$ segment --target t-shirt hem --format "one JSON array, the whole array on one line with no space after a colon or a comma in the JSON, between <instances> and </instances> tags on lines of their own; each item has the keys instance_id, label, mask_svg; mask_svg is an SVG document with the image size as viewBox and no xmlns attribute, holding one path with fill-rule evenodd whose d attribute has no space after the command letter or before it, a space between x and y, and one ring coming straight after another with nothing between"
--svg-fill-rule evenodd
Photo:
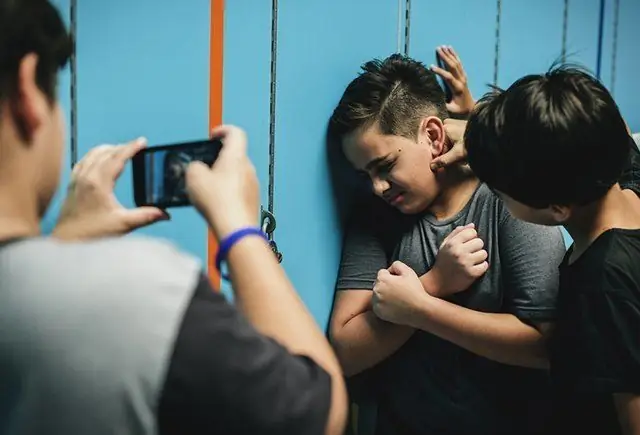
<instances>
[{"instance_id":1,"label":"t-shirt hem","mask_svg":"<svg viewBox=\"0 0 640 435\"><path fill-rule=\"evenodd\" d=\"M341 280L337 283L336 288L337 291L344 290L373 290L374 282L367 280L355 280Z\"/></svg>"},{"instance_id":2,"label":"t-shirt hem","mask_svg":"<svg viewBox=\"0 0 640 435\"><path fill-rule=\"evenodd\" d=\"M508 312L523 320L539 322L555 321L557 317L557 310L554 308L545 308L535 307L519 308L511 308Z\"/></svg>"}]
</instances>

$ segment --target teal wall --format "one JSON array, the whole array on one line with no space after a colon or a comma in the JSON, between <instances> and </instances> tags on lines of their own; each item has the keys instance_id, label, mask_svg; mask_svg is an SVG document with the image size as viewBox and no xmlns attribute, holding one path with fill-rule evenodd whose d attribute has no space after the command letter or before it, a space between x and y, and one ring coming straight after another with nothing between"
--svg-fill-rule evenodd
<instances>
[{"instance_id":1,"label":"teal wall","mask_svg":"<svg viewBox=\"0 0 640 435\"><path fill-rule=\"evenodd\" d=\"M405 0L279 0L278 5L278 27L275 137L274 209L278 225L274 236L284 256L283 266L318 322L323 325L328 321L339 257L341 237L327 166L325 131L327 119L348 82L356 75L362 62L405 49ZM204 137L208 131L210 0L174 2L112 0L107 2L78 2L77 86L78 96L78 141L80 158L91 146L104 142L119 142L145 134L152 145ZM595 72L599 65L603 81L614 93L626 118L634 131L640 131L640 82L637 78L640 62L636 45L640 38L640 1L620 0L616 39L615 0L605 0L600 39L601 0L570 0L566 33L563 29L565 0L501 0L499 13L497 0L412 0L409 17L409 55L433 64L435 45L452 44L462 57L474 96L479 97L498 76L497 85L507 86L523 74L543 72L562 55L564 37L569 61L581 63ZM249 153L260 177L263 205L268 201L271 32L271 1L227 0L225 14L223 120L246 128L250 140ZM166 238L206 260L206 227L194 211L189 208L173 211L173 220L140 232ZM127 205L133 204L130 173L126 172L116 187L118 197ZM69 76L66 70L61 77L61 98L69 112ZM56 1L68 17L69 0ZM55 209L44 225L52 226ZM500 33L496 51L496 29Z\"/></svg>"}]
</instances>

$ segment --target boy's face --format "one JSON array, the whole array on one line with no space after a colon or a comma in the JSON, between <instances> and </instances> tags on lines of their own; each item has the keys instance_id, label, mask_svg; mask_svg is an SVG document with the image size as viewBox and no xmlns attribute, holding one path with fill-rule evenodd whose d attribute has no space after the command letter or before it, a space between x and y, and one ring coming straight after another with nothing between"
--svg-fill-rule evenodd
<instances>
[{"instance_id":1,"label":"boy's face","mask_svg":"<svg viewBox=\"0 0 640 435\"><path fill-rule=\"evenodd\" d=\"M432 203L439 193L439 188L434 174L430 168L431 160L442 152L444 141L444 129L436 130L443 125L439 120L431 124L425 120L416 140L394 135L385 135L380 133L376 124L364 131L358 131L346 136L343 141L343 149L347 158L355 169L366 174L371 180L373 192L393 207L406 214L414 214L423 211Z\"/></svg>"}]
</instances>

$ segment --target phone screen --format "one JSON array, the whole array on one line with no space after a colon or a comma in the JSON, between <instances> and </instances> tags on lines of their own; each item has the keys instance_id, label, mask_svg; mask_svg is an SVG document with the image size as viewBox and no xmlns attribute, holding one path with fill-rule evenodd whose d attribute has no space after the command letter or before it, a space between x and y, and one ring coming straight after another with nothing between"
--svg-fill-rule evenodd
<instances>
[{"instance_id":1,"label":"phone screen","mask_svg":"<svg viewBox=\"0 0 640 435\"><path fill-rule=\"evenodd\" d=\"M200 161L210 166L214 163L223 144L218 140L201 141L150 147L144 149L133 158L134 198L137 206L154 206L162 208L177 207L190 205L186 191L185 176L188 165L193 161Z\"/></svg>"}]
</instances>

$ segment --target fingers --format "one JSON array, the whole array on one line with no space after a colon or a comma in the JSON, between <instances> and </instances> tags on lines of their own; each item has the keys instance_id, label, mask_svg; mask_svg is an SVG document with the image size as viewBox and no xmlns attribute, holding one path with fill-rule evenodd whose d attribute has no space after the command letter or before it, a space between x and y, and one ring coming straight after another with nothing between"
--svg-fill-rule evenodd
<instances>
[{"instance_id":1,"label":"fingers","mask_svg":"<svg viewBox=\"0 0 640 435\"><path fill-rule=\"evenodd\" d=\"M472 267L470 270L472 276L479 277L483 275L488 271L489 265L487 261L485 261Z\"/></svg>"},{"instance_id":2,"label":"fingers","mask_svg":"<svg viewBox=\"0 0 640 435\"><path fill-rule=\"evenodd\" d=\"M161 221L169 220L169 215L161 209L153 207L140 207L132 210L122 210L122 222L126 227L126 231L131 231Z\"/></svg>"},{"instance_id":3,"label":"fingers","mask_svg":"<svg viewBox=\"0 0 640 435\"><path fill-rule=\"evenodd\" d=\"M486 261L488 257L488 254L486 250L482 249L479 250L474 252L469 255L469 259L471 263L471 264L478 265Z\"/></svg>"},{"instance_id":4,"label":"fingers","mask_svg":"<svg viewBox=\"0 0 640 435\"><path fill-rule=\"evenodd\" d=\"M187 185L191 184L197 179L202 176L207 174L210 172L210 168L204 163L200 161L193 161L188 164L186 171L186 181Z\"/></svg>"},{"instance_id":5,"label":"fingers","mask_svg":"<svg viewBox=\"0 0 640 435\"><path fill-rule=\"evenodd\" d=\"M470 253L477 252L483 249L484 245L484 244L483 240L476 235L475 237L468 241L463 243L462 245L463 245L465 251Z\"/></svg>"},{"instance_id":6,"label":"fingers","mask_svg":"<svg viewBox=\"0 0 640 435\"><path fill-rule=\"evenodd\" d=\"M117 147L117 158L123 162L123 163L133 158L136 154L147 146L147 141L145 137L141 137L122 145Z\"/></svg>"},{"instance_id":7,"label":"fingers","mask_svg":"<svg viewBox=\"0 0 640 435\"><path fill-rule=\"evenodd\" d=\"M466 152L463 144L457 143L451 148L450 151L437 157L433 159L430 165L431 170L433 171L450 166L455 163L462 161L466 158Z\"/></svg>"},{"instance_id":8,"label":"fingers","mask_svg":"<svg viewBox=\"0 0 640 435\"><path fill-rule=\"evenodd\" d=\"M408 266L400 261L396 261L388 268L388 272L393 275L404 275L413 270Z\"/></svg>"},{"instance_id":9,"label":"fingers","mask_svg":"<svg viewBox=\"0 0 640 435\"><path fill-rule=\"evenodd\" d=\"M381 269L378 271L377 278L379 280L381 280L390 276L391 276L391 274L388 269Z\"/></svg>"},{"instance_id":10,"label":"fingers","mask_svg":"<svg viewBox=\"0 0 640 435\"><path fill-rule=\"evenodd\" d=\"M99 145L90 150L81 161L76 164L72 173L72 177L77 177L97 179L98 178L103 181L114 181L121 173L126 163L130 159L147 145L147 140L143 138L139 138L122 145Z\"/></svg>"},{"instance_id":11,"label":"fingers","mask_svg":"<svg viewBox=\"0 0 640 435\"><path fill-rule=\"evenodd\" d=\"M442 77L445 81L449 83L453 81L455 79L452 73L448 71L437 66L431 66L431 70L438 75Z\"/></svg>"},{"instance_id":12,"label":"fingers","mask_svg":"<svg viewBox=\"0 0 640 435\"><path fill-rule=\"evenodd\" d=\"M225 158L235 156L242 156L246 155L247 138L245 132L240 128L230 125L221 125L221 126L214 128L211 133L211 137L222 140L223 146L219 158Z\"/></svg>"},{"instance_id":13,"label":"fingers","mask_svg":"<svg viewBox=\"0 0 640 435\"><path fill-rule=\"evenodd\" d=\"M460 63L459 59L453 51L453 49L449 46L440 46L436 49L439 56L443 61L449 71L453 72L455 76L458 76L459 71Z\"/></svg>"},{"instance_id":14,"label":"fingers","mask_svg":"<svg viewBox=\"0 0 640 435\"><path fill-rule=\"evenodd\" d=\"M450 240L462 231L466 229L471 229L475 228L475 224L474 223L470 223L463 226L459 226L455 228L452 232L447 235L440 246L440 249L446 245Z\"/></svg>"},{"instance_id":15,"label":"fingers","mask_svg":"<svg viewBox=\"0 0 640 435\"><path fill-rule=\"evenodd\" d=\"M477 238L478 236L475 228L465 228L450 239L449 243L456 243L463 244Z\"/></svg>"},{"instance_id":16,"label":"fingers","mask_svg":"<svg viewBox=\"0 0 640 435\"><path fill-rule=\"evenodd\" d=\"M450 118L445 118L447 119L443 120L443 124L446 126L453 127L453 126L462 127L464 132L464 128L466 128L466 124L469 121Z\"/></svg>"}]
</instances>

